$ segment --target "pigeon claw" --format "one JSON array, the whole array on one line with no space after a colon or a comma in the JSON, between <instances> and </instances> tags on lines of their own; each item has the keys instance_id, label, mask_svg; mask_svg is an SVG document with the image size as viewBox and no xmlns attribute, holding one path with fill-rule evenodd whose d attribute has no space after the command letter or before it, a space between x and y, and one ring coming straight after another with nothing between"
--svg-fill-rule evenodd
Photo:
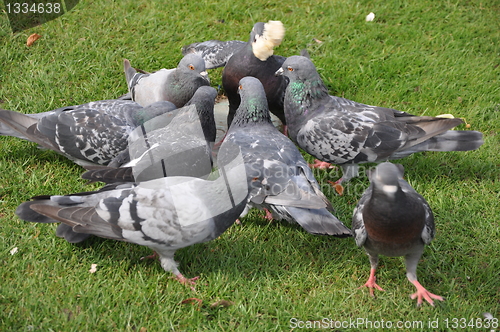
<instances>
[{"instance_id":1,"label":"pigeon claw","mask_svg":"<svg viewBox=\"0 0 500 332\"><path fill-rule=\"evenodd\" d=\"M385 290L381 288L378 284L376 284L375 270L373 269L371 269L370 274L370 276L366 283L358 288L359 289L366 287L368 287L370 292L371 297L375 297L374 294L374 288L380 291L385 291Z\"/></svg>"},{"instance_id":2,"label":"pigeon claw","mask_svg":"<svg viewBox=\"0 0 500 332\"><path fill-rule=\"evenodd\" d=\"M314 163L313 164L309 164L309 167L314 168L318 168L324 170L329 169L333 169L336 167L330 163L321 161L319 159L315 159Z\"/></svg>"},{"instance_id":3,"label":"pigeon claw","mask_svg":"<svg viewBox=\"0 0 500 332\"><path fill-rule=\"evenodd\" d=\"M375 297L374 293L374 289L376 289L380 291L386 291L379 286L379 285L375 283L375 280L372 280L371 282L370 278L365 284L357 288L360 289L366 287L370 288L369 289L370 295L371 297Z\"/></svg>"},{"instance_id":4,"label":"pigeon claw","mask_svg":"<svg viewBox=\"0 0 500 332\"><path fill-rule=\"evenodd\" d=\"M411 281L415 286L417 288L417 292L416 293L410 295L411 299L417 299L417 306L421 306L422 303L424 298L431 306L434 306L434 302L432 299L438 300L440 301L444 301L444 298L438 295L433 294L428 291L416 280L415 281Z\"/></svg>"},{"instance_id":5,"label":"pigeon claw","mask_svg":"<svg viewBox=\"0 0 500 332\"><path fill-rule=\"evenodd\" d=\"M273 219L273 216L271 212L268 209L264 208L265 214L266 212L265 219L267 219L270 223Z\"/></svg>"}]
</instances>

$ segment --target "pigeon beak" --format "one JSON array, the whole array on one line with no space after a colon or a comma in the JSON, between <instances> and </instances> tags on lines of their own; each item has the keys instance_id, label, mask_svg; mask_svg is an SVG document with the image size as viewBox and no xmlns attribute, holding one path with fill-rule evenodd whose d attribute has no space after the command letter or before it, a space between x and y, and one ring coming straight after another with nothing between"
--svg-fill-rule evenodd
<instances>
[{"instance_id":1,"label":"pigeon beak","mask_svg":"<svg viewBox=\"0 0 500 332\"><path fill-rule=\"evenodd\" d=\"M200 75L207 81L210 82L210 80L208 76L208 72L206 71L202 71L201 73L200 71Z\"/></svg>"},{"instance_id":2,"label":"pigeon beak","mask_svg":"<svg viewBox=\"0 0 500 332\"><path fill-rule=\"evenodd\" d=\"M282 69L284 68L280 68L275 72L275 76L279 76L283 75L284 70Z\"/></svg>"}]
</instances>

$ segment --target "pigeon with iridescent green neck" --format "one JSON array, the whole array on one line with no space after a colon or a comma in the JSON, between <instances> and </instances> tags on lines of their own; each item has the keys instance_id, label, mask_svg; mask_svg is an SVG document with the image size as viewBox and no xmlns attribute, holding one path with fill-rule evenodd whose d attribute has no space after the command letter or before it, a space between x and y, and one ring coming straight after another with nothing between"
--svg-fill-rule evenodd
<instances>
[{"instance_id":1,"label":"pigeon with iridescent green neck","mask_svg":"<svg viewBox=\"0 0 500 332\"><path fill-rule=\"evenodd\" d=\"M247 172L250 195L249 200L249 207L255 207L270 210L275 219L284 219L290 222L297 223L310 233L345 237L350 236L350 230L332 214L333 208L331 204L321 191L318 183L300 152L292 142L275 128L271 121L264 88L258 79L251 77L241 78L238 90L241 97L241 102L236 112L235 117L221 146L222 152L229 145L235 145L241 149ZM218 157L219 161L227 159L224 153L219 152Z\"/></svg>"},{"instance_id":2,"label":"pigeon with iridescent green neck","mask_svg":"<svg viewBox=\"0 0 500 332\"><path fill-rule=\"evenodd\" d=\"M313 63L307 57L293 56L286 59L277 74L288 77L290 81L285 93L284 109L290 138L307 152L322 161L341 165L345 175L337 182L346 181L358 174L358 163L377 162L405 157L413 153L424 151L462 151L475 150L483 144L482 133L475 131L463 131L449 130L464 122L457 118L445 118L426 116L416 116L392 109L362 104L346 99L330 95L327 88L320 77Z\"/></svg>"}]
</instances>

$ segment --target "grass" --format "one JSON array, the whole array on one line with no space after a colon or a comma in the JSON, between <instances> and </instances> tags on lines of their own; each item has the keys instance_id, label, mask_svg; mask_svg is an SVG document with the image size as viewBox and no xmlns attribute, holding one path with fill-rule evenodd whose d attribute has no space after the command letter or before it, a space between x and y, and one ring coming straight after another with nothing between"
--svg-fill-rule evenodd
<instances>
[{"instance_id":1,"label":"grass","mask_svg":"<svg viewBox=\"0 0 500 332\"><path fill-rule=\"evenodd\" d=\"M419 307L407 296L415 290L406 279L402 258L382 258L377 281L386 291L376 293L376 299L370 298L366 289L356 289L368 279L369 265L366 255L351 240L311 236L298 228L281 222L266 223L256 211L214 241L180 250L176 257L186 277L202 276L194 292L170 279L157 262L138 260L150 251L146 248L97 238L80 245L72 245L54 236L55 226L22 222L13 214L16 207L33 195L70 193L92 189L79 178L82 169L54 153L37 149L34 144L0 136L0 278L0 331L182 331L205 330L277 331L298 329L302 323L339 330L398 330L372 322L421 321L425 328L415 325L400 330L431 330L428 323L438 321L433 331L477 330L452 324L454 318L476 321L487 312L500 319L500 238L499 233L500 199L500 136L500 64L498 20L500 5L494 0L448 1L297 1L284 3L263 1L142 1L83 0L70 12L41 26L11 34L6 15L0 15L0 107L26 113L41 112L63 106L116 97L126 92L122 69L122 58L130 58L132 65L147 70L174 67L181 57L180 46L207 39L246 40L254 22L280 19L288 29L284 42L275 52L289 57L306 47L332 94L371 104L391 107L421 115L453 114L466 119L473 130L483 131L485 143L478 151L462 153L422 153L402 160L408 181L430 202L436 217L437 237L427 248L418 267L419 281L432 292L447 297L445 302ZM343 197L336 196L325 181L340 177L334 170L315 173L340 217L349 226L352 211L368 181L364 176L350 182ZM32 47L25 46L27 37L35 32L43 36ZM220 69L210 72L213 87L220 84ZM193 297L203 300L201 306L181 302ZM354 327L334 325L351 320L363 323ZM364 18L370 12L376 13L375 21L367 23ZM97 273L89 274L90 264L97 264ZM216 305L223 299L228 306Z\"/></svg>"}]
</instances>

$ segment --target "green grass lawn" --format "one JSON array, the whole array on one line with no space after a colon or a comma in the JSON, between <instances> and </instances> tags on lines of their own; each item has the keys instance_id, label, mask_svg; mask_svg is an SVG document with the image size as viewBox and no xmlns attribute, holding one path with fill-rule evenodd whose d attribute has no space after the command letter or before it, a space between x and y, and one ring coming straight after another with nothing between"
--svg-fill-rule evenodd
<instances>
[{"instance_id":1,"label":"green grass lawn","mask_svg":"<svg viewBox=\"0 0 500 332\"><path fill-rule=\"evenodd\" d=\"M83 0L70 12L43 25L12 35L4 10L0 16L0 108L29 113L46 111L64 106L117 97L127 91L122 70L123 58L129 58L133 66L149 71L174 67L182 56L180 50L182 45L209 39L246 40L255 21L281 20L287 29L285 39L275 53L290 57L306 47L332 94L370 104L391 107L419 115L453 114L466 120L472 130L483 131L485 144L477 151L462 153L422 153L402 160L409 183L428 200L436 216L437 238L427 247L418 268L419 281L430 291L447 299L433 307L426 304L419 308L409 296L415 289L406 279L403 258L381 258L377 283L386 290L371 298L366 289L358 289L369 276L369 259L353 240L313 236L288 223L264 221L262 213L254 212L212 242L179 250L176 257L186 277L202 276L194 292L171 279L156 261L139 260L150 252L149 248L97 238L76 246L54 236L55 225L27 223L16 218L14 209L33 195L69 193L94 189L79 178L83 169L53 152L38 150L35 145L13 138L0 137L0 331L184 331L203 330L226 331L287 331L310 325L341 331L396 330L471 331L488 330L473 328L487 312L500 319L500 170L500 3L495 0L447 1L355 1L351 0L270 2L266 1L141 1ZM341 198L326 183L341 176L334 170L329 172L315 171L340 219L350 226L352 211L369 181L363 176L352 181ZM34 32L43 36L32 47L26 47L26 38ZM210 72L213 87L219 86L221 69ZM182 302L193 297L203 300L201 306ZM396 321L418 324L397 329ZM374 11L375 21L366 23L365 16ZM97 264L97 272L89 273L91 264ZM361 325L346 325L352 320Z\"/></svg>"}]
</instances>

